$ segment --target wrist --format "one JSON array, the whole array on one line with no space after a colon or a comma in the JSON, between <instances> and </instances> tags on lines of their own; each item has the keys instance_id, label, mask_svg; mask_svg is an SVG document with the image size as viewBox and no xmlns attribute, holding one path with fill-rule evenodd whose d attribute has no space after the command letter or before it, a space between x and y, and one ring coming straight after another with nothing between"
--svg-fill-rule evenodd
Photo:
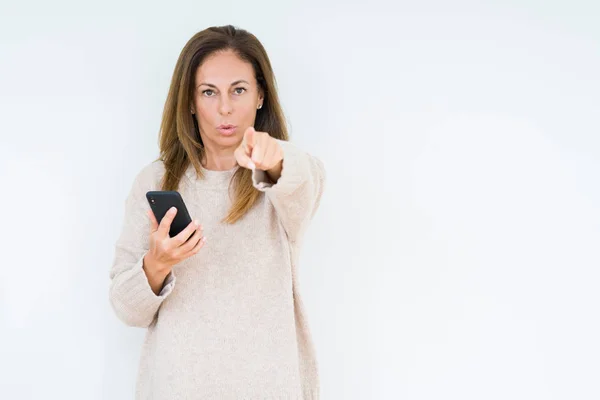
<instances>
[{"instance_id":1,"label":"wrist","mask_svg":"<svg viewBox=\"0 0 600 400\"><path fill-rule=\"evenodd\" d=\"M268 177L274 185L275 184L276 184L281 176L283 164L283 160L280 160L274 167L266 171L265 171Z\"/></svg>"},{"instance_id":2,"label":"wrist","mask_svg":"<svg viewBox=\"0 0 600 400\"><path fill-rule=\"evenodd\" d=\"M150 285L155 293L158 293L162 287L165 279L170 272L170 268L161 265L150 257L151 256L145 255L143 261L143 269Z\"/></svg>"}]
</instances>

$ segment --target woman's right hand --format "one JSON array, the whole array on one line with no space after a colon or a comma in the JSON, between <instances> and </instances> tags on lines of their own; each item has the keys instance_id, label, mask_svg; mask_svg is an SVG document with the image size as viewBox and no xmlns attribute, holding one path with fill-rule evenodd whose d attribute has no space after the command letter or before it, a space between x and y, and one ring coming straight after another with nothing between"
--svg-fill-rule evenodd
<instances>
[{"instance_id":1,"label":"woman's right hand","mask_svg":"<svg viewBox=\"0 0 600 400\"><path fill-rule=\"evenodd\" d=\"M144 258L144 268L150 284L154 292L158 294L162 287L164 280L171 270L173 266L197 253L203 246L207 239L202 236L203 232L202 226L197 221L193 221L182 231L172 238L169 235L170 226L177 212L176 208L172 207L166 214L159 225L152 211L148 209L147 214L151 220L152 226L149 240L150 242L149 249Z\"/></svg>"}]
</instances>

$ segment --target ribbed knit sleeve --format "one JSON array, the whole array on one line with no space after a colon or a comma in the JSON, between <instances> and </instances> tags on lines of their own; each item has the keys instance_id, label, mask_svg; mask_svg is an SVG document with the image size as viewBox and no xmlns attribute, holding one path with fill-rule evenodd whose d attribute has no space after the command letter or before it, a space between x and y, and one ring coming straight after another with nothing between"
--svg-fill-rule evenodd
<instances>
[{"instance_id":1,"label":"ribbed knit sleeve","mask_svg":"<svg viewBox=\"0 0 600 400\"><path fill-rule=\"evenodd\" d=\"M271 182L266 172L258 169L254 170L252 176L254 187L264 192L275 208L290 241L294 242L301 238L310 221L314 216L319 206L324 189L326 175L323 163L317 158L307 153L291 142L276 139L281 146L284 154L281 176L276 183Z\"/></svg>"},{"instance_id":2,"label":"ribbed knit sleeve","mask_svg":"<svg viewBox=\"0 0 600 400\"><path fill-rule=\"evenodd\" d=\"M152 171L150 167L146 167L138 174L125 201L125 212L120 235L115 246L115 254L110 273L109 299L117 317L129 326L148 327L153 321L161 304L173 289L176 279L172 271L167 275L162 289L158 296L153 292L143 269L143 259L149 248L150 221L146 213L149 208L145 195L148 190L154 190L151 186Z\"/></svg>"}]
</instances>

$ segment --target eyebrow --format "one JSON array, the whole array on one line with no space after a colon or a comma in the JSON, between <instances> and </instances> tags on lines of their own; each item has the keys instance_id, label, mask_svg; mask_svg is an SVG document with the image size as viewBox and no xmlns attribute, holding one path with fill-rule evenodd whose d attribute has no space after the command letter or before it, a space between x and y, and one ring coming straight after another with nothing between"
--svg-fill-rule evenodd
<instances>
[{"instance_id":1,"label":"eyebrow","mask_svg":"<svg viewBox=\"0 0 600 400\"><path fill-rule=\"evenodd\" d=\"M233 86L236 85L240 83L244 83L248 84L250 83L244 80L238 80L234 82L229 86ZM199 87L203 85L215 88L217 88L215 85L208 83L203 82L198 85L198 87Z\"/></svg>"}]
</instances>

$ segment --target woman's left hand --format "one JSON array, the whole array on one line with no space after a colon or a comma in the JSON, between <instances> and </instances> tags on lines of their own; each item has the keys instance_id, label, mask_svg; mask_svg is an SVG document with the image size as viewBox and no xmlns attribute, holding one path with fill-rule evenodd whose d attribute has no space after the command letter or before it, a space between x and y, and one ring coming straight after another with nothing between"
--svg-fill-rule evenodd
<instances>
[{"instance_id":1,"label":"woman's left hand","mask_svg":"<svg viewBox=\"0 0 600 400\"><path fill-rule=\"evenodd\" d=\"M239 147L235 150L234 155L238 164L243 167L250 169L259 169L267 172L270 178L276 181L281 173L282 164L284 155L283 150L277 141L266 132L255 131L254 127L248 127L244 133L243 139Z\"/></svg>"}]
</instances>

